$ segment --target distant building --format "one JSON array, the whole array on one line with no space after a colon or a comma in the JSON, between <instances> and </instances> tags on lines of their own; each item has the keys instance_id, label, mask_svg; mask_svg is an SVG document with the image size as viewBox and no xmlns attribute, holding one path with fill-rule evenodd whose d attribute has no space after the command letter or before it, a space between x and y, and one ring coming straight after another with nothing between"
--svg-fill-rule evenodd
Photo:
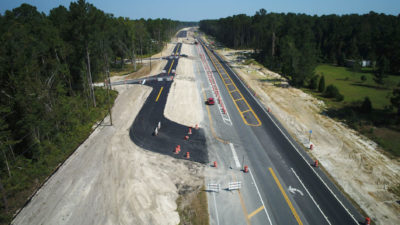
<instances>
[{"instance_id":1,"label":"distant building","mask_svg":"<svg viewBox=\"0 0 400 225\"><path fill-rule=\"evenodd\" d=\"M370 67L372 66L372 62L369 60L363 60L359 61L359 62L362 68L363 67ZM356 60L346 59L344 61L345 66L348 67L353 67L354 63L358 62Z\"/></svg>"}]
</instances>

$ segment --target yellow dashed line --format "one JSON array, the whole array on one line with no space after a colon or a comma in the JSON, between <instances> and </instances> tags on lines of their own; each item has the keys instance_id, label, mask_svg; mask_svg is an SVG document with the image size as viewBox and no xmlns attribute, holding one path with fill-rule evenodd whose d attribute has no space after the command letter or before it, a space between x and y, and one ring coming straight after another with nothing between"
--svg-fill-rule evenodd
<instances>
[{"instance_id":1,"label":"yellow dashed line","mask_svg":"<svg viewBox=\"0 0 400 225\"><path fill-rule=\"evenodd\" d=\"M169 74L173 65L175 60L173 60L170 67L168 71L168 75Z\"/></svg>"},{"instance_id":2,"label":"yellow dashed line","mask_svg":"<svg viewBox=\"0 0 400 225\"><path fill-rule=\"evenodd\" d=\"M269 168L269 170L278 186L282 194L286 201L294 216L299 225L303 225L302 220L301 222L300 218L297 213L288 197L285 192L282 186L277 177L272 169L273 168Z\"/></svg>"},{"instance_id":3,"label":"yellow dashed line","mask_svg":"<svg viewBox=\"0 0 400 225\"><path fill-rule=\"evenodd\" d=\"M249 219L258 213L265 208L263 207L265 206L262 206L260 207L248 215L248 219Z\"/></svg>"},{"instance_id":4,"label":"yellow dashed line","mask_svg":"<svg viewBox=\"0 0 400 225\"><path fill-rule=\"evenodd\" d=\"M163 89L163 88L162 86L157 97L155 101L156 102L157 102L160 96Z\"/></svg>"}]
</instances>

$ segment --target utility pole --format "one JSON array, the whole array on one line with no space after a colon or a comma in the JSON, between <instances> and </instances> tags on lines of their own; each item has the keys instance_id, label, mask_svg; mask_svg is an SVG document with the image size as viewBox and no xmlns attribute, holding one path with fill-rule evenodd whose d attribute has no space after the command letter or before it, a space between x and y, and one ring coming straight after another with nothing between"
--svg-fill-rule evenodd
<instances>
[{"instance_id":1,"label":"utility pole","mask_svg":"<svg viewBox=\"0 0 400 225\"><path fill-rule=\"evenodd\" d=\"M111 127L113 125L112 118L111 102L110 99L110 92L111 86L110 75L108 65L107 68L107 89L108 103L108 107L110 118Z\"/></svg>"},{"instance_id":2,"label":"utility pole","mask_svg":"<svg viewBox=\"0 0 400 225\"><path fill-rule=\"evenodd\" d=\"M151 61L152 55L152 41L150 44L150 73L152 69Z\"/></svg>"}]
</instances>

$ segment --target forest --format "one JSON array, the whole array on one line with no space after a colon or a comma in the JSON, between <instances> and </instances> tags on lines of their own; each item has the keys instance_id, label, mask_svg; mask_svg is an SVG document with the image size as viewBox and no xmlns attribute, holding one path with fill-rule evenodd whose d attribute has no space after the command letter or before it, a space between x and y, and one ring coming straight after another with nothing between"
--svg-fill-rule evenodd
<instances>
[{"instance_id":1,"label":"forest","mask_svg":"<svg viewBox=\"0 0 400 225\"><path fill-rule=\"evenodd\" d=\"M254 50L256 60L273 70L281 73L290 79L292 85L299 86L309 85L315 68L318 63L328 63L343 66L346 59L357 61L368 60L374 63L374 67L378 81L382 81L387 73L396 74L400 73L400 16L380 14L373 12L363 15L353 14L340 16L336 15L311 16L306 14L282 13L267 13L266 9L261 9L253 16L241 14L215 20L200 20L200 29L206 33L213 36L220 42L229 47L236 48L250 48Z\"/></svg>"},{"instance_id":2,"label":"forest","mask_svg":"<svg viewBox=\"0 0 400 225\"><path fill-rule=\"evenodd\" d=\"M117 93L101 88L93 88L92 82L108 79L110 68L124 66L124 59L128 59L136 65L136 58L160 51L165 44L178 29L191 24L167 19L148 19L132 20L128 18L117 18L100 10L84 0L79 0L70 4L68 8L60 6L51 10L47 15L38 11L34 6L26 4L0 15L0 168L0 195L0 224L8 224L16 210L23 206L29 197L52 172L63 161L86 139L96 121L101 121L108 112L108 104L112 105Z\"/></svg>"}]
</instances>

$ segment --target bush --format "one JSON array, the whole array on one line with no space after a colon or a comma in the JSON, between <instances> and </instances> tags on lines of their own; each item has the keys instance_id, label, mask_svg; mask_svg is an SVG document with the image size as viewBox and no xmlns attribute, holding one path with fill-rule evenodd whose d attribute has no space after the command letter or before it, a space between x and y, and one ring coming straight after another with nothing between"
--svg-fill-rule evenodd
<instances>
[{"instance_id":1,"label":"bush","mask_svg":"<svg viewBox=\"0 0 400 225\"><path fill-rule=\"evenodd\" d=\"M335 96L336 101L340 101L339 102L344 100L344 96L343 95L339 93L339 94Z\"/></svg>"},{"instance_id":2,"label":"bush","mask_svg":"<svg viewBox=\"0 0 400 225\"><path fill-rule=\"evenodd\" d=\"M367 79L368 78L364 75L362 75L360 79L361 79L362 82L365 82Z\"/></svg>"},{"instance_id":3,"label":"bush","mask_svg":"<svg viewBox=\"0 0 400 225\"><path fill-rule=\"evenodd\" d=\"M367 113L367 114L371 113L372 109L372 104L369 98L370 97L365 97L360 109L361 109L362 114L363 113Z\"/></svg>"},{"instance_id":4,"label":"bush","mask_svg":"<svg viewBox=\"0 0 400 225\"><path fill-rule=\"evenodd\" d=\"M318 91L322 93L325 91L325 82L324 75L322 75L321 79L320 79L318 87Z\"/></svg>"},{"instance_id":5,"label":"bush","mask_svg":"<svg viewBox=\"0 0 400 225\"><path fill-rule=\"evenodd\" d=\"M337 87L333 85L329 85L326 89L325 93L325 97L330 98L334 98L338 101L343 101L344 97L339 91Z\"/></svg>"},{"instance_id":6,"label":"bush","mask_svg":"<svg viewBox=\"0 0 400 225\"><path fill-rule=\"evenodd\" d=\"M309 88L312 90L316 90L318 87L318 80L319 76L317 75L315 76L314 76L311 78Z\"/></svg>"},{"instance_id":7,"label":"bush","mask_svg":"<svg viewBox=\"0 0 400 225\"><path fill-rule=\"evenodd\" d=\"M337 96L339 93L339 91L336 86L332 85L330 85L326 88L325 93L325 97L329 98L333 98Z\"/></svg>"}]
</instances>

